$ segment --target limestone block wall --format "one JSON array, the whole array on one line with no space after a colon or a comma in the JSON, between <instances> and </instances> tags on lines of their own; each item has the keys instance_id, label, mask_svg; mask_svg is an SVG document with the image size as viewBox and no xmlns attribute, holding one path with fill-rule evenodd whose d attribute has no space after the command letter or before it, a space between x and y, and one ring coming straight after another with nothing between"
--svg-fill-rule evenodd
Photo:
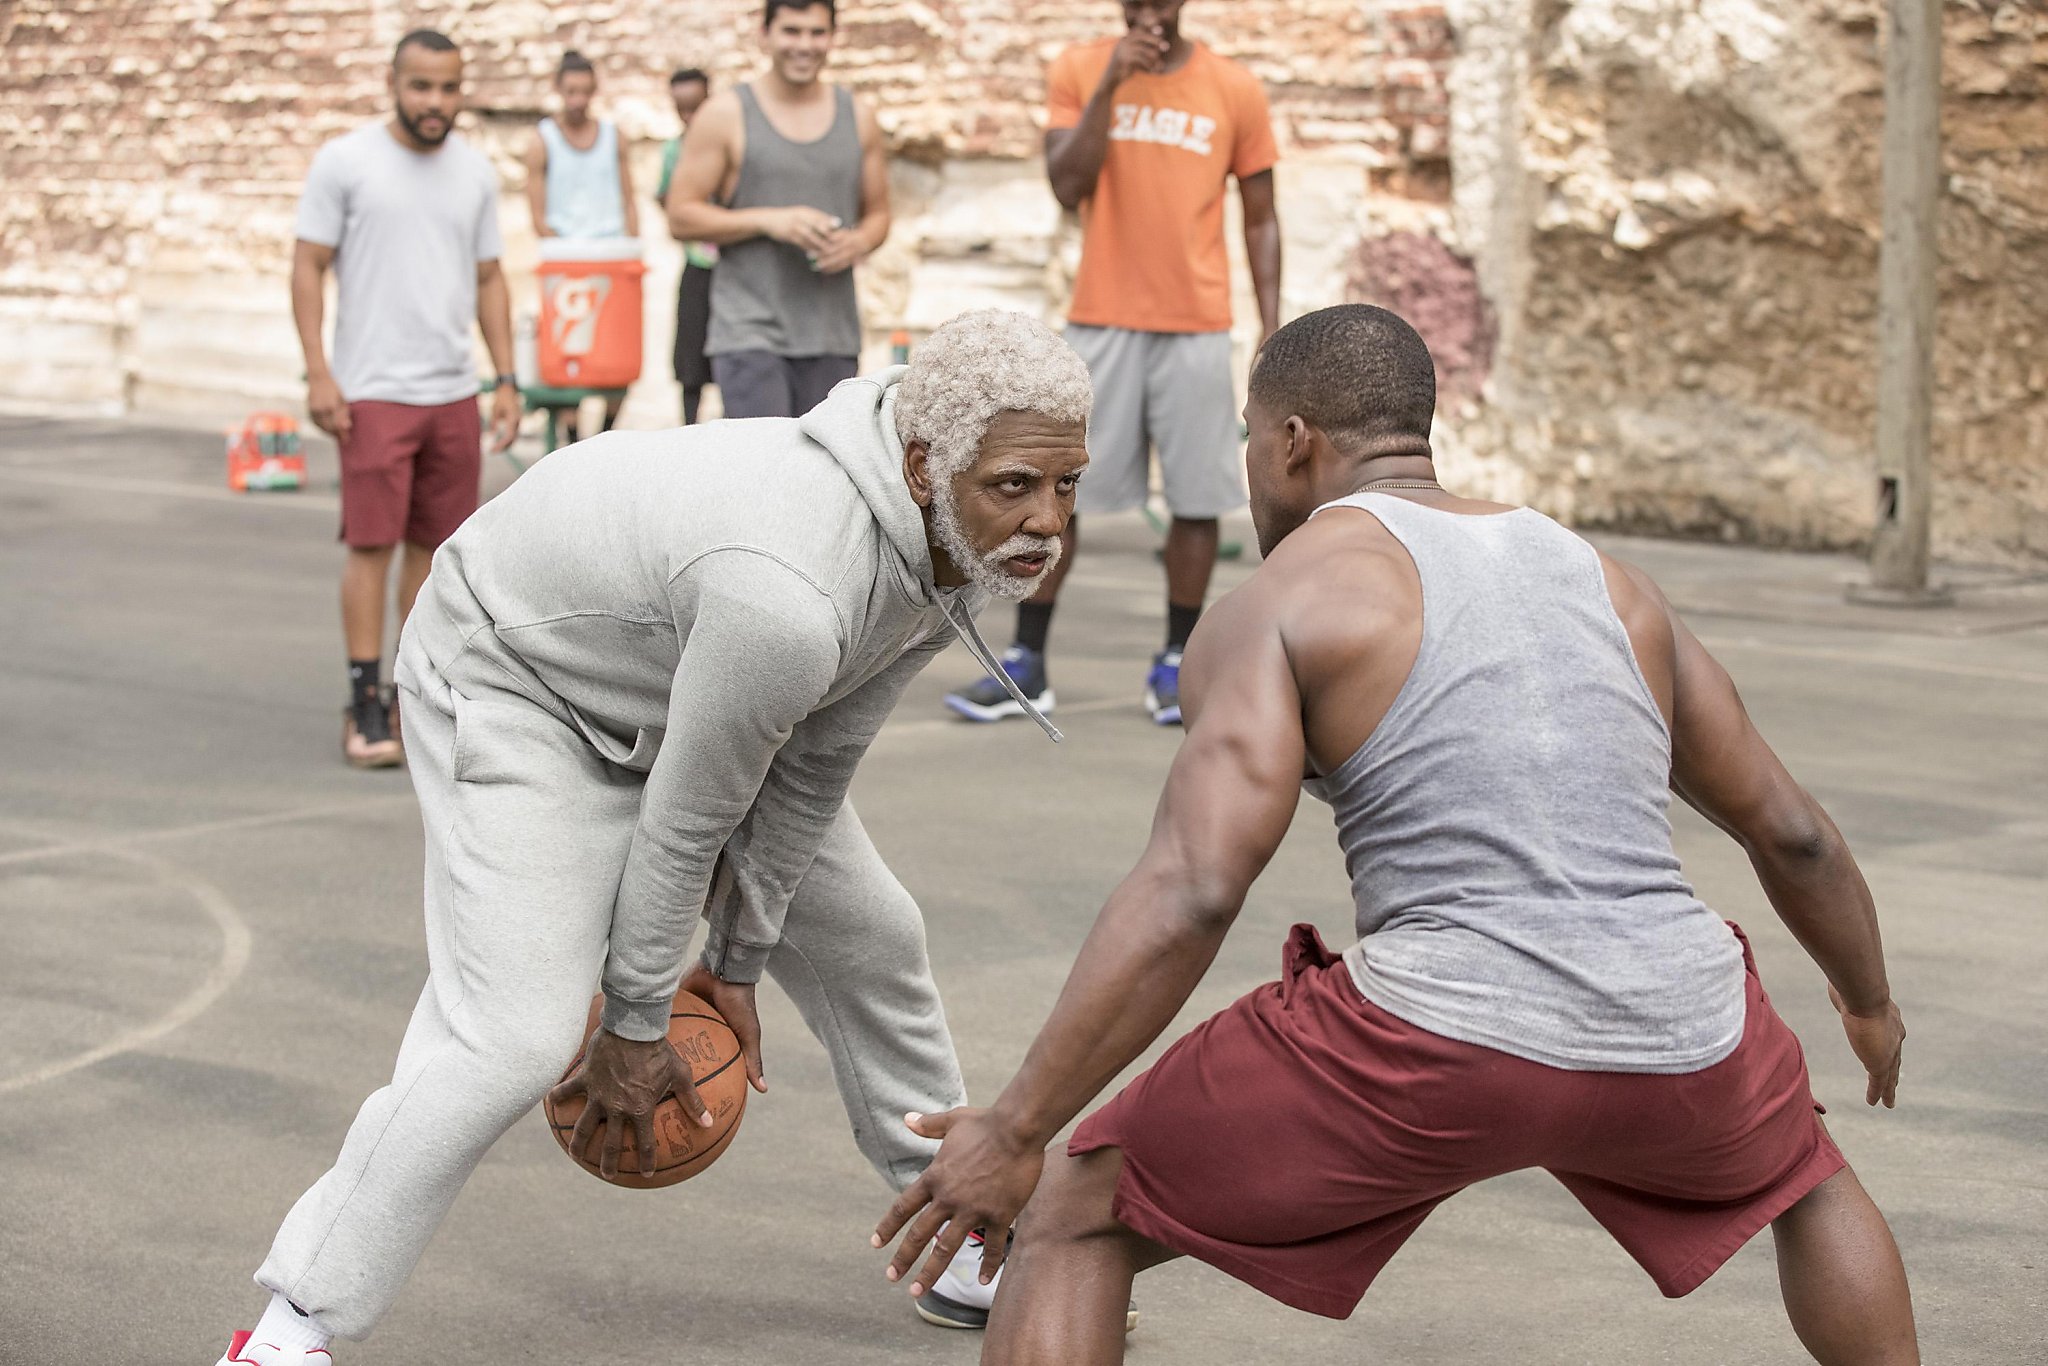
<instances>
[{"instance_id":1,"label":"limestone block wall","mask_svg":"<svg viewBox=\"0 0 2048 1366\"><path fill-rule=\"evenodd\" d=\"M1882 101L1881 6L1873 0L1454 0L1449 12L1464 41L1451 79L1457 240L1473 257L1499 332L1487 406L1456 426L1462 453L1506 495L1526 497L1577 522L1811 546L1860 545L1872 520ZM2039 562L2048 556L2048 12L2023 0L1953 0L1944 7L1944 144L1935 466L1937 552L1980 561Z\"/></svg>"}]
</instances>

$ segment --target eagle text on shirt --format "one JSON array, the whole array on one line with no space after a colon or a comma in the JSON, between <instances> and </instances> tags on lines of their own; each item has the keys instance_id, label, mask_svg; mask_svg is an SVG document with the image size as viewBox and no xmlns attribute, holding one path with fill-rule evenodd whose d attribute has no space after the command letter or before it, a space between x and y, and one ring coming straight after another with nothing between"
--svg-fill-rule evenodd
<instances>
[{"instance_id":1,"label":"eagle text on shirt","mask_svg":"<svg viewBox=\"0 0 2048 1366\"><path fill-rule=\"evenodd\" d=\"M1211 151L1211 139L1216 127L1216 119L1170 108L1154 109L1149 105L1119 104L1115 107L1111 140L1149 143L1177 147L1206 157Z\"/></svg>"}]
</instances>

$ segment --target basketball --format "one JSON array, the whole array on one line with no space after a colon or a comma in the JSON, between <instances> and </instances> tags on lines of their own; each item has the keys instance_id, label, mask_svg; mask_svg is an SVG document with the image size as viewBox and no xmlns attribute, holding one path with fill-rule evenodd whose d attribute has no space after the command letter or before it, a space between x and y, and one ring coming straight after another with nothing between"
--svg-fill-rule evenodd
<instances>
[{"instance_id":1,"label":"basketball","mask_svg":"<svg viewBox=\"0 0 2048 1366\"><path fill-rule=\"evenodd\" d=\"M653 1175L642 1175L637 1140L630 1126L626 1132L613 1185L645 1190L674 1185L702 1173L728 1147L744 1113L749 1085L737 1038L713 1006L686 991L679 992L671 1008L667 1042L688 1067L703 1104L713 1117L713 1127L703 1128L689 1118L673 1095L663 1100L654 1113L655 1168ZM572 1134L587 1102L580 1094L557 1106L551 1098L542 1104L555 1141L586 1171L600 1176L594 1141L588 1155L568 1151ZM600 1022L603 997L594 998L584 1032L586 1044ZM580 1048L565 1077L573 1074L582 1064L584 1054Z\"/></svg>"}]
</instances>

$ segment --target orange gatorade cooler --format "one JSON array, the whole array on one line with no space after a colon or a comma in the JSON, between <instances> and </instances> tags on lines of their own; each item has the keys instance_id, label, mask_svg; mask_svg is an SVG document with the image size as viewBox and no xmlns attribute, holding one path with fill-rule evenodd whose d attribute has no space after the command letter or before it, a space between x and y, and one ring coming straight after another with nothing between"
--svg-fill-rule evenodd
<instances>
[{"instance_id":1,"label":"orange gatorade cooler","mask_svg":"<svg viewBox=\"0 0 2048 1366\"><path fill-rule=\"evenodd\" d=\"M623 388L638 379L642 368L643 332L642 265L638 241L626 238L587 240L544 238L540 243L539 377L543 385L561 388Z\"/></svg>"},{"instance_id":2,"label":"orange gatorade cooler","mask_svg":"<svg viewBox=\"0 0 2048 1366\"><path fill-rule=\"evenodd\" d=\"M226 434L227 482L233 491L296 490L306 485L306 466L297 421L287 414L265 411L252 414L240 430L230 428Z\"/></svg>"}]
</instances>

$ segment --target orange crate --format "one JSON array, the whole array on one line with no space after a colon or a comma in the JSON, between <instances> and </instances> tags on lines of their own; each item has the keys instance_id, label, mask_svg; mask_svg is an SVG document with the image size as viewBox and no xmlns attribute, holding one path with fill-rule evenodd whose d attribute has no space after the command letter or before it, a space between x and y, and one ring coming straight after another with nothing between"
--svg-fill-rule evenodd
<instances>
[{"instance_id":1,"label":"orange crate","mask_svg":"<svg viewBox=\"0 0 2048 1366\"><path fill-rule=\"evenodd\" d=\"M306 469L297 420L285 413L259 412L251 415L239 431L230 429L226 436L227 483L231 489L239 492L265 490L299 490L306 485Z\"/></svg>"}]
</instances>

